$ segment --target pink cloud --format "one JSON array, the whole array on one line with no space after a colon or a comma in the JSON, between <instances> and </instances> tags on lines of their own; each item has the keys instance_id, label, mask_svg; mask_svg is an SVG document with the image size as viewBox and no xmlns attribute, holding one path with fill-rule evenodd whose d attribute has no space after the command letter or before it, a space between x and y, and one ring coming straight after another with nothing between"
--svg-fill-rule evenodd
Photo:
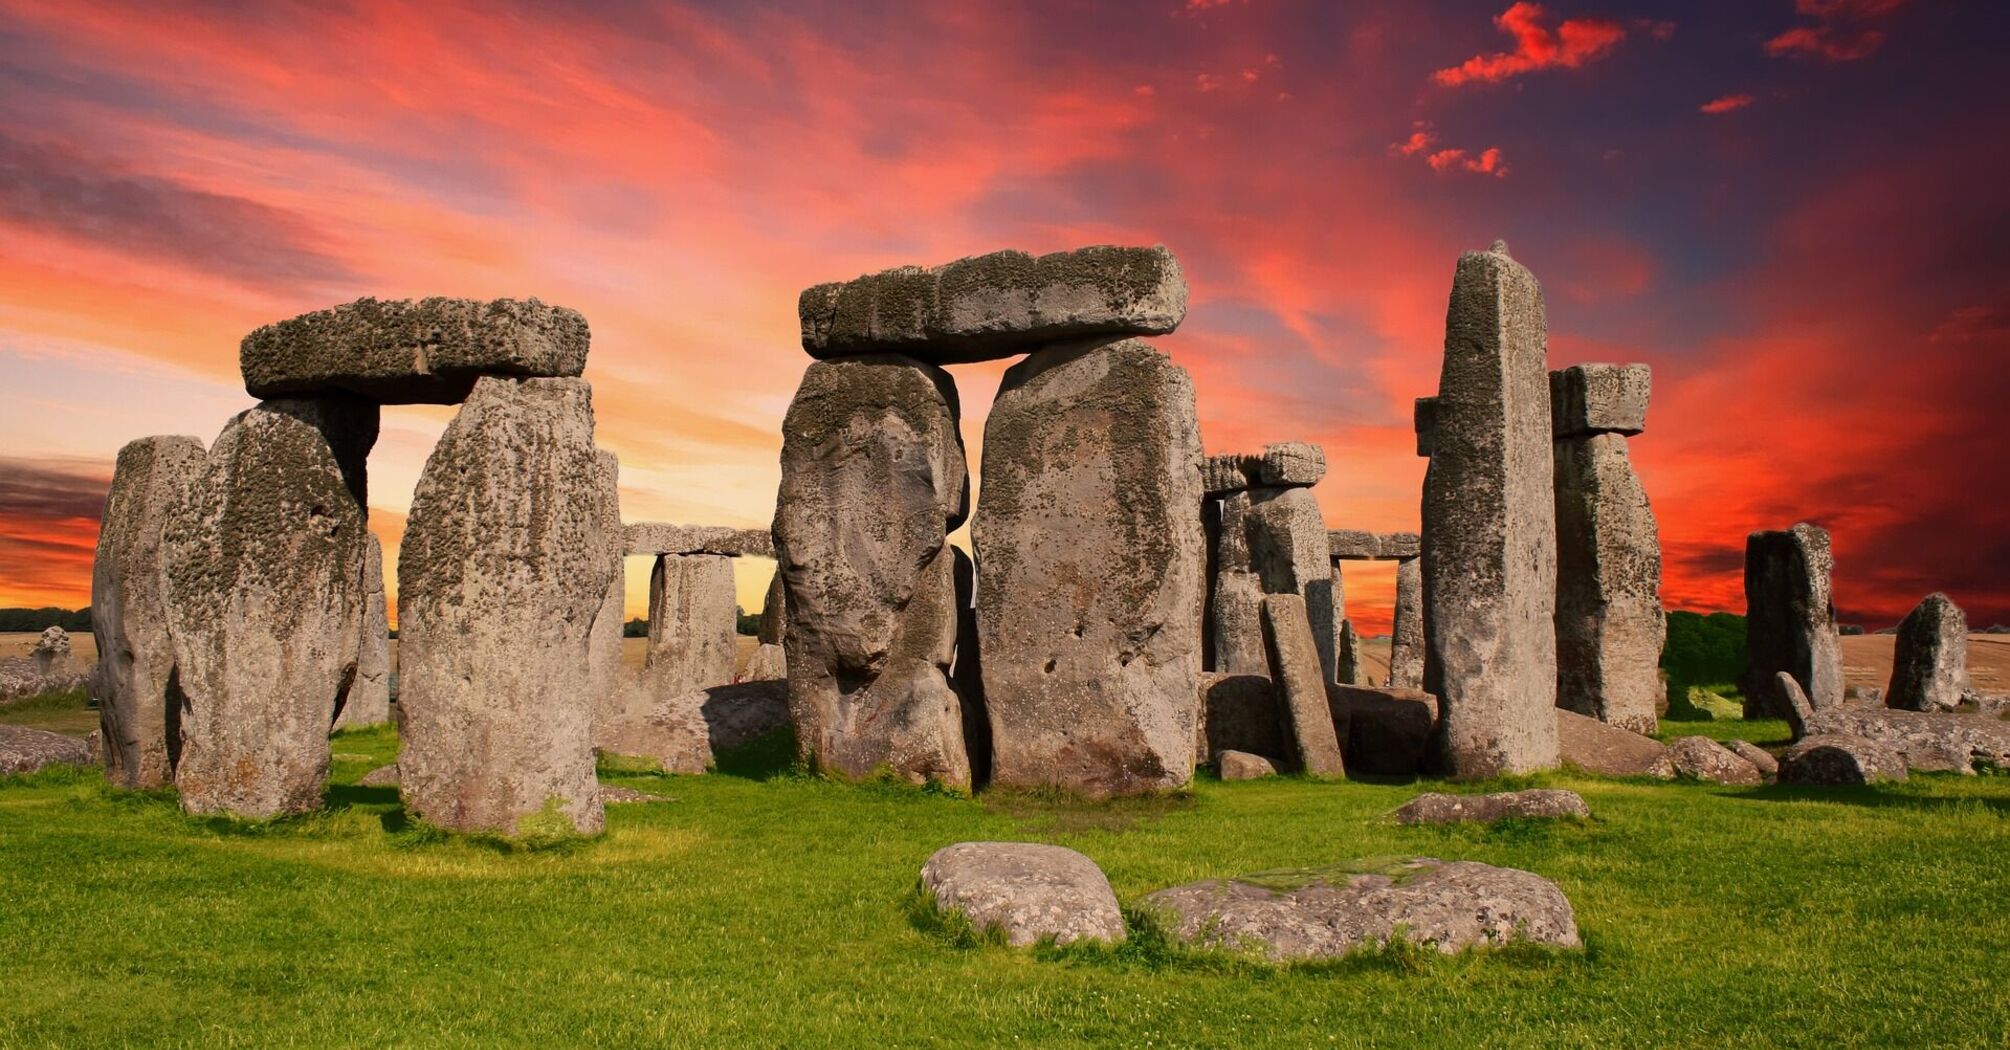
<instances>
[{"instance_id":1,"label":"pink cloud","mask_svg":"<svg viewBox=\"0 0 2010 1050\"><path fill-rule=\"evenodd\" d=\"M1711 115L1720 115L1748 107L1754 102L1754 96L1747 94L1728 94L1712 100L1699 107L1700 112Z\"/></svg>"},{"instance_id":2,"label":"pink cloud","mask_svg":"<svg viewBox=\"0 0 2010 1050\"><path fill-rule=\"evenodd\" d=\"M1429 154L1426 158L1427 164L1438 173L1470 172L1504 178L1508 173L1499 148L1491 147L1482 151L1476 156L1469 156L1467 150L1458 148L1445 149Z\"/></svg>"},{"instance_id":3,"label":"pink cloud","mask_svg":"<svg viewBox=\"0 0 2010 1050\"><path fill-rule=\"evenodd\" d=\"M1496 83L1529 72L1549 68L1574 69L1607 53L1625 37L1625 30L1617 21L1601 18L1563 19L1553 30L1541 24L1548 12L1540 4L1520 0L1494 19L1496 25L1515 39L1515 51L1473 56L1457 66L1439 70L1432 75L1435 82L1447 87L1476 82Z\"/></svg>"}]
</instances>

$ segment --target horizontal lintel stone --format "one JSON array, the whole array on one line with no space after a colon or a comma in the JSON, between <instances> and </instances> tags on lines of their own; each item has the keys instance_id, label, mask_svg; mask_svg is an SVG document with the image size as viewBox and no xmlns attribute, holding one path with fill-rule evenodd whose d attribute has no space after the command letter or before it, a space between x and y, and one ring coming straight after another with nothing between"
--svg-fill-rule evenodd
<instances>
[{"instance_id":1,"label":"horizontal lintel stone","mask_svg":"<svg viewBox=\"0 0 2010 1050\"><path fill-rule=\"evenodd\" d=\"M714 526L693 526L654 522L627 523L623 528L625 549L628 554L702 554L735 557L748 556L775 557L775 550L771 530Z\"/></svg>"}]
</instances>

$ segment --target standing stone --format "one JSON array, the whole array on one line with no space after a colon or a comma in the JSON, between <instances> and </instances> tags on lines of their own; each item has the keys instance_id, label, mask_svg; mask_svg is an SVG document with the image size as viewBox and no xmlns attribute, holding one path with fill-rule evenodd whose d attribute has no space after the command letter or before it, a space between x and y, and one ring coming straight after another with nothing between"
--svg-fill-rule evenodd
<instances>
[{"instance_id":1,"label":"standing stone","mask_svg":"<svg viewBox=\"0 0 2010 1050\"><path fill-rule=\"evenodd\" d=\"M30 653L31 663L36 674L46 677L68 676L72 650L68 632L59 626L53 625L44 629Z\"/></svg>"},{"instance_id":2,"label":"standing stone","mask_svg":"<svg viewBox=\"0 0 2010 1050\"><path fill-rule=\"evenodd\" d=\"M986 704L993 730L994 782L1009 786L1052 785L1089 794L1131 793L1178 787L1189 781L1194 765L1205 555L1201 522L1201 450L1192 383L1185 371L1145 343L1127 340L1042 349L1006 372L985 429L983 498L973 532L981 578L978 615Z\"/></svg>"},{"instance_id":3,"label":"standing stone","mask_svg":"<svg viewBox=\"0 0 2010 1050\"><path fill-rule=\"evenodd\" d=\"M934 781L965 790L973 783L959 700L949 681L958 628L954 558L945 536L965 518L969 482L958 426L958 400L948 373L903 356L876 355L820 362L809 366L786 416L774 536L787 597L786 656L791 714L802 760L823 771L854 778L885 771L911 783Z\"/></svg>"},{"instance_id":4,"label":"standing stone","mask_svg":"<svg viewBox=\"0 0 2010 1050\"><path fill-rule=\"evenodd\" d=\"M783 680L788 677L784 643L786 624L786 604L784 583L779 563L769 586L758 622L756 648L741 679L747 681Z\"/></svg>"},{"instance_id":5,"label":"standing stone","mask_svg":"<svg viewBox=\"0 0 2010 1050\"><path fill-rule=\"evenodd\" d=\"M1426 641L1423 620L1423 589L1421 559L1406 558L1398 561L1390 663L1387 687L1391 689L1418 690L1422 688Z\"/></svg>"},{"instance_id":6,"label":"standing stone","mask_svg":"<svg viewBox=\"0 0 2010 1050\"><path fill-rule=\"evenodd\" d=\"M1543 296L1535 278L1497 243L1487 252L1467 252L1459 261L1449 302L1444 362L1423 497L1423 568L1427 646L1424 690L1440 697L1442 757L1446 771L1457 777L1484 777L1549 768L1557 765L1555 628L1556 540Z\"/></svg>"},{"instance_id":7,"label":"standing stone","mask_svg":"<svg viewBox=\"0 0 2010 1050\"><path fill-rule=\"evenodd\" d=\"M736 658L736 589L732 558L718 555L668 555L659 555L651 575L648 639L643 675L643 694L665 699L733 682Z\"/></svg>"},{"instance_id":8,"label":"standing stone","mask_svg":"<svg viewBox=\"0 0 2010 1050\"><path fill-rule=\"evenodd\" d=\"M356 678L335 718L334 727L340 729L380 725L390 722L390 654L386 589L380 540L373 534L368 534L366 555L363 570L363 609L358 649Z\"/></svg>"},{"instance_id":9,"label":"standing stone","mask_svg":"<svg viewBox=\"0 0 2010 1050\"><path fill-rule=\"evenodd\" d=\"M378 432L378 406L346 395L265 401L231 419L165 523L162 538L167 621L175 652L176 678L184 698L175 781L184 810L261 819L319 808L328 767L330 722L356 677L365 598L364 567L368 550L362 463Z\"/></svg>"},{"instance_id":10,"label":"standing stone","mask_svg":"<svg viewBox=\"0 0 2010 1050\"><path fill-rule=\"evenodd\" d=\"M615 570L607 538L601 469L596 456L591 390L584 380L483 377L435 447L416 487L399 560L400 692L404 738L399 764L401 795L416 817L450 830L509 834L601 831L604 818L593 767L593 698L588 695L589 637Z\"/></svg>"},{"instance_id":11,"label":"standing stone","mask_svg":"<svg viewBox=\"0 0 2010 1050\"><path fill-rule=\"evenodd\" d=\"M172 506L204 467L204 446L194 437L147 437L129 443L120 450L102 518L92 575L91 619L99 660L96 686L108 782L127 788L154 789L170 785L181 744L179 723L182 701L176 680L174 649L168 633L162 542L163 527Z\"/></svg>"},{"instance_id":12,"label":"standing stone","mask_svg":"<svg viewBox=\"0 0 2010 1050\"><path fill-rule=\"evenodd\" d=\"M1967 621L1961 609L1944 593L1933 593L1919 603L1899 625L1895 645L1894 667L1885 701L1887 707L1919 711L1954 710L1971 687L1967 666Z\"/></svg>"},{"instance_id":13,"label":"standing stone","mask_svg":"<svg viewBox=\"0 0 2010 1050\"><path fill-rule=\"evenodd\" d=\"M1264 594L1297 594L1304 599L1325 682L1340 681L1340 632L1343 618L1337 594L1337 576L1330 558L1327 533L1320 508L1309 487L1264 487L1230 498L1246 502L1246 509L1238 515L1245 529L1250 566ZM1289 447L1300 453L1283 461L1289 468L1300 468L1310 457L1301 450L1311 449L1323 474L1324 458L1317 446L1294 443L1290 446L1270 445L1271 450Z\"/></svg>"},{"instance_id":14,"label":"standing stone","mask_svg":"<svg viewBox=\"0 0 2010 1050\"><path fill-rule=\"evenodd\" d=\"M1364 643L1350 622L1343 620L1340 626L1338 647L1339 651L1337 677L1333 680L1342 685L1372 687L1374 683L1372 671L1368 663Z\"/></svg>"},{"instance_id":15,"label":"standing stone","mask_svg":"<svg viewBox=\"0 0 2010 1050\"><path fill-rule=\"evenodd\" d=\"M1298 595L1267 595L1263 601L1263 620L1271 664L1271 675L1283 704L1287 734L1300 769L1313 776L1336 777L1346 774L1340 741L1346 734L1335 726L1324 679L1305 612L1305 603Z\"/></svg>"},{"instance_id":16,"label":"standing stone","mask_svg":"<svg viewBox=\"0 0 2010 1050\"><path fill-rule=\"evenodd\" d=\"M613 571L589 634L586 675L596 727L621 716L624 709L630 676L626 673L623 660L626 590L625 556L627 552L620 513L618 457L602 449L596 453L597 505L602 541L607 548L603 553Z\"/></svg>"},{"instance_id":17,"label":"standing stone","mask_svg":"<svg viewBox=\"0 0 2010 1050\"><path fill-rule=\"evenodd\" d=\"M1627 437L1617 432L1557 438L1554 445L1557 548L1557 705L1636 732L1651 734L1657 725L1657 707L1666 693L1658 671L1666 630L1660 594L1661 560L1657 527L1645 492L1628 461Z\"/></svg>"},{"instance_id":18,"label":"standing stone","mask_svg":"<svg viewBox=\"0 0 2010 1050\"><path fill-rule=\"evenodd\" d=\"M1246 490L1228 494L1218 505L1218 533L1213 549L1215 563L1209 589L1207 615L1214 672L1233 675L1264 675L1268 673L1262 633L1261 608L1264 585L1255 568L1249 525L1255 498Z\"/></svg>"},{"instance_id":19,"label":"standing stone","mask_svg":"<svg viewBox=\"0 0 2010 1050\"><path fill-rule=\"evenodd\" d=\"M1788 717L1785 701L1774 686L1774 674L1787 671L1798 683L1814 711L1842 703L1844 679L1831 587L1833 564L1829 533L1804 522L1787 530L1754 532L1748 536L1745 571L1747 607L1747 667L1740 681L1747 717Z\"/></svg>"}]
</instances>

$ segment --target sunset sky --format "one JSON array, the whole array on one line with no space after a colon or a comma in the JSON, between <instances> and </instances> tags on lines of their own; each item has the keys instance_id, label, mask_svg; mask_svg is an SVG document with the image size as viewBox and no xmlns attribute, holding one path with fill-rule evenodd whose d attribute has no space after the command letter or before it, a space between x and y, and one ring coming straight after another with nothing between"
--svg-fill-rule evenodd
<instances>
[{"instance_id":1,"label":"sunset sky","mask_svg":"<svg viewBox=\"0 0 2010 1050\"><path fill-rule=\"evenodd\" d=\"M1456 253L1503 237L1547 290L1551 363L1646 361L1656 370L1653 410L1632 451L1661 523L1670 607L1740 610L1744 534L1809 519L1834 531L1841 618L1881 627L1939 588L1981 624L2010 621L2010 84L2010 5L1892 0L1757 0L1717 3L1346 3L1214 0L976 4L130 4L0 2L0 605L85 605L97 519L116 449L143 434L215 435L249 401L237 373L238 339L259 324L363 296L539 297L586 314L600 443L620 455L626 518L764 526L772 516L782 415L804 367L794 303L806 284L1010 247L1042 252L1095 243L1168 244L1193 288L1187 323L1159 344L1193 374L1211 452L1300 438L1324 443L1333 469L1317 491L1331 527L1416 529L1423 463L1412 454L1411 401L1435 390ZM394 546L419 471L451 408L394 407L371 462L372 526ZM1006 363L956 367L974 469L986 410ZM1387 630L1390 572L1350 575L1349 610L1368 633ZM631 611L641 613L647 577L630 562ZM750 565L741 588L756 607L766 570Z\"/></svg>"}]
</instances>

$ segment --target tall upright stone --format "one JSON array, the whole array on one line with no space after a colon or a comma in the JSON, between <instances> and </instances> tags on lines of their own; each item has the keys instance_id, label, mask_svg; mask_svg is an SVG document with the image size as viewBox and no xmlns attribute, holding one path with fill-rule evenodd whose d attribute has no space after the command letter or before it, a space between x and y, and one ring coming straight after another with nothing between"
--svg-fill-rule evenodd
<instances>
[{"instance_id":1,"label":"tall upright stone","mask_svg":"<svg viewBox=\"0 0 2010 1050\"><path fill-rule=\"evenodd\" d=\"M785 585L778 565L770 583L758 622L756 648L741 679L747 681L782 680L788 678L784 643L786 627L786 608Z\"/></svg>"},{"instance_id":2,"label":"tall upright stone","mask_svg":"<svg viewBox=\"0 0 2010 1050\"><path fill-rule=\"evenodd\" d=\"M1650 735L1657 726L1657 708L1665 693L1658 669L1667 626L1660 596L1661 554L1656 523L1647 496L1628 457L1628 436L1643 430L1651 383L1648 365L1578 365L1551 373L1558 557L1556 629L1557 633L1558 705L1625 729Z\"/></svg>"},{"instance_id":3,"label":"tall upright stone","mask_svg":"<svg viewBox=\"0 0 2010 1050\"><path fill-rule=\"evenodd\" d=\"M1832 597L1833 556L1828 531L1803 522L1786 530L1753 532L1748 536L1745 569L1747 609L1747 667L1740 679L1746 717L1788 717L1787 701L1776 688L1776 673L1789 673L1799 684L1812 709L1818 711L1842 703L1844 687L1840 646Z\"/></svg>"},{"instance_id":4,"label":"tall upright stone","mask_svg":"<svg viewBox=\"0 0 2010 1050\"><path fill-rule=\"evenodd\" d=\"M1051 347L1035 353L1006 372L985 430L983 497L973 530L979 569L978 618L986 706L993 731L994 783L1007 786L1053 785L1088 794L1130 793L1177 787L1188 781L1194 768L1205 556L1200 516L1202 455L1191 381L1185 371L1144 342L1128 340Z\"/></svg>"},{"instance_id":5,"label":"tall upright stone","mask_svg":"<svg viewBox=\"0 0 2010 1050\"><path fill-rule=\"evenodd\" d=\"M1324 681L1340 682L1340 640L1344 618L1338 596L1337 576L1331 560L1322 512L1310 487L1264 487L1247 492L1248 510L1242 515L1252 567L1264 594L1295 594L1303 597Z\"/></svg>"},{"instance_id":6,"label":"tall upright stone","mask_svg":"<svg viewBox=\"0 0 2010 1050\"><path fill-rule=\"evenodd\" d=\"M596 504L604 549L602 556L610 563L612 572L589 635L587 677L596 727L622 713L629 680L623 661L626 592L625 545L620 509L618 457L612 452L600 449L596 454Z\"/></svg>"},{"instance_id":7,"label":"tall upright stone","mask_svg":"<svg viewBox=\"0 0 2010 1050\"><path fill-rule=\"evenodd\" d=\"M696 554L682 555L659 555L651 575L648 641L642 678L644 695L666 699L733 682L736 656L736 588L732 559L721 555Z\"/></svg>"},{"instance_id":8,"label":"tall upright stone","mask_svg":"<svg viewBox=\"0 0 2010 1050\"><path fill-rule=\"evenodd\" d=\"M1536 279L1497 242L1490 250L1465 253L1458 263L1448 308L1444 365L1430 429L1430 461L1424 484L1422 549L1427 641L1425 690L1441 698L1440 754L1445 770L1458 777L1481 777L1549 768L1557 765L1555 628L1556 540L1544 304Z\"/></svg>"},{"instance_id":9,"label":"tall upright stone","mask_svg":"<svg viewBox=\"0 0 2010 1050\"><path fill-rule=\"evenodd\" d=\"M91 621L99 659L95 692L99 703L106 777L115 786L146 789L163 788L172 782L174 760L180 751L180 696L173 645L168 633L162 538L170 509L205 465L202 442L192 437L147 437L130 442L120 450L102 518L92 574Z\"/></svg>"},{"instance_id":10,"label":"tall upright stone","mask_svg":"<svg viewBox=\"0 0 2010 1050\"><path fill-rule=\"evenodd\" d=\"M785 646L791 714L802 759L820 770L851 778L883 771L913 783L935 781L965 790L973 783L959 699L949 683L958 627L953 555L945 537L967 514L968 482L954 384L942 369L888 353L812 363L786 415L774 536L786 595Z\"/></svg>"},{"instance_id":11,"label":"tall upright stone","mask_svg":"<svg viewBox=\"0 0 2010 1050\"><path fill-rule=\"evenodd\" d=\"M184 706L175 781L184 810L261 819L320 808L327 769L329 723L356 678L365 597L364 568L368 550L364 461L378 434L378 406L347 395L263 401L229 421L165 523L162 538L167 619Z\"/></svg>"},{"instance_id":12,"label":"tall upright stone","mask_svg":"<svg viewBox=\"0 0 2010 1050\"><path fill-rule=\"evenodd\" d=\"M1940 711L1956 709L1972 687L1967 668L1968 629L1965 614L1946 594L1936 592L1923 599L1900 623L1895 641L1894 664L1885 700L1887 707L1919 711Z\"/></svg>"},{"instance_id":13,"label":"tall upright stone","mask_svg":"<svg viewBox=\"0 0 2010 1050\"><path fill-rule=\"evenodd\" d=\"M1418 557L1398 560L1396 578L1396 595L1393 619L1390 670L1386 685L1391 689L1422 690L1426 643L1423 622L1423 598L1421 561Z\"/></svg>"},{"instance_id":14,"label":"tall upright stone","mask_svg":"<svg viewBox=\"0 0 2010 1050\"><path fill-rule=\"evenodd\" d=\"M1263 639L1261 610L1264 588L1250 540L1250 521L1254 504L1254 496L1245 489L1226 494L1215 508L1217 525L1213 554L1214 564L1205 600L1213 669L1217 673L1237 675L1265 675L1269 674Z\"/></svg>"},{"instance_id":15,"label":"tall upright stone","mask_svg":"<svg viewBox=\"0 0 2010 1050\"><path fill-rule=\"evenodd\" d=\"M363 609L358 647L356 677L334 722L336 729L365 727L390 723L390 654L387 601L381 542L374 534L368 534L363 576Z\"/></svg>"},{"instance_id":16,"label":"tall upright stone","mask_svg":"<svg viewBox=\"0 0 2010 1050\"><path fill-rule=\"evenodd\" d=\"M400 693L404 739L399 761L401 793L416 817L450 830L510 834L600 831L604 820L594 769L588 640L615 570L606 532L602 469L596 455L590 386L580 379L482 377L428 459L413 498L399 561Z\"/></svg>"}]
</instances>

